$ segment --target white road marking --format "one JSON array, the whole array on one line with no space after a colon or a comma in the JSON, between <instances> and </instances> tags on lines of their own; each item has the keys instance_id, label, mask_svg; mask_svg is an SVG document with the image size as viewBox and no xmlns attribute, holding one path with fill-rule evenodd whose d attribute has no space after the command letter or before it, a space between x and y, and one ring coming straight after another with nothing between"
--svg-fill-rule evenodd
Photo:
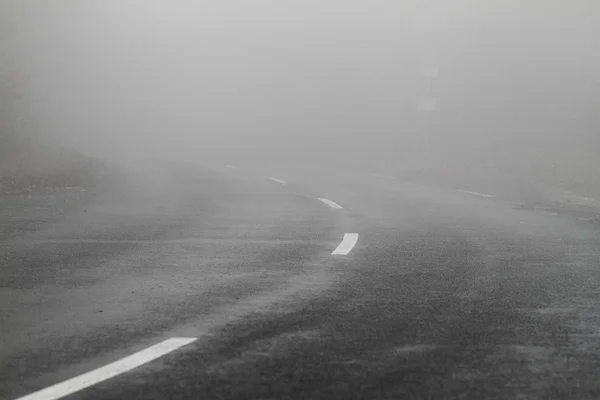
<instances>
[{"instance_id":1,"label":"white road marking","mask_svg":"<svg viewBox=\"0 0 600 400\"><path fill-rule=\"evenodd\" d=\"M485 194L477 192L463 190L459 190L459 191L470 194L482 197L491 198L495 197L495 196L487 194Z\"/></svg>"},{"instance_id":2,"label":"white road marking","mask_svg":"<svg viewBox=\"0 0 600 400\"><path fill-rule=\"evenodd\" d=\"M238 170L239 168L236 167L231 165L226 165L226 169L227 168Z\"/></svg>"},{"instance_id":3,"label":"white road marking","mask_svg":"<svg viewBox=\"0 0 600 400\"><path fill-rule=\"evenodd\" d=\"M342 241L338 247L330 254L335 255L347 255L353 248L356 244L358 240L358 233L345 233Z\"/></svg>"},{"instance_id":4,"label":"white road marking","mask_svg":"<svg viewBox=\"0 0 600 400\"><path fill-rule=\"evenodd\" d=\"M337 209L342 209L342 207L338 204L328 199L324 198L318 198L318 200L319 200L332 208Z\"/></svg>"},{"instance_id":5,"label":"white road marking","mask_svg":"<svg viewBox=\"0 0 600 400\"><path fill-rule=\"evenodd\" d=\"M279 183L283 185L287 185L289 183L287 182L274 177L270 177L267 179L271 179L269 180Z\"/></svg>"},{"instance_id":6,"label":"white road marking","mask_svg":"<svg viewBox=\"0 0 600 400\"><path fill-rule=\"evenodd\" d=\"M82 390L123 373L127 372L197 340L197 338L189 338L181 337L169 339L115 362L65 381L33 393L19 398L16 400L56 400Z\"/></svg>"}]
</instances>

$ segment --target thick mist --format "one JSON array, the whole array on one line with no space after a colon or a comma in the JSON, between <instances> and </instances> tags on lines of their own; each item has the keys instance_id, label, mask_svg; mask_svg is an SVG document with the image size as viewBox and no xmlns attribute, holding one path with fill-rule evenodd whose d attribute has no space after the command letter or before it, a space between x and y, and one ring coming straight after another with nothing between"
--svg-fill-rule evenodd
<instances>
[{"instance_id":1,"label":"thick mist","mask_svg":"<svg viewBox=\"0 0 600 400\"><path fill-rule=\"evenodd\" d=\"M586 175L585 184L595 183L600 145L597 110L600 103L600 6L594 1L395 1L148 1L52 1L6 1L2 7L9 12L13 60L26 79L28 105L37 117L29 122L30 131L93 155L121 159L152 157L192 160L217 159L228 162L257 159L397 165L418 165L459 173L502 169L513 175L529 174L534 179L574 180ZM427 86L419 68L435 66L439 72L429 87L438 104L435 111L423 112L418 106ZM425 65L428 53L435 59Z\"/></svg>"}]
</instances>

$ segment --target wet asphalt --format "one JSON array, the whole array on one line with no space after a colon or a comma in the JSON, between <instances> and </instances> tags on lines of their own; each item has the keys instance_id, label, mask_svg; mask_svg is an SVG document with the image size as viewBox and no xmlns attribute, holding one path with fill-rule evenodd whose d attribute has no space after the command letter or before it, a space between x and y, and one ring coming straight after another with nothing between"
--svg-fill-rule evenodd
<instances>
[{"instance_id":1,"label":"wet asphalt","mask_svg":"<svg viewBox=\"0 0 600 400\"><path fill-rule=\"evenodd\" d=\"M147 185L64 210L57 206L36 219L22 207L24 199L2 204L3 231L0 246L0 398L14 399L102 366L171 337L195 337L196 341L138 368L65 397L73 399L600 399L600 231L597 225L567 214L528 208L506 196L487 198L431 185L350 170L301 166L249 166L204 168L176 163L158 167ZM359 233L359 242L347 256L331 256L345 232ZM316 198L329 198L344 208L331 209ZM290 184L282 185L267 178L273 176Z\"/></svg>"}]
</instances>

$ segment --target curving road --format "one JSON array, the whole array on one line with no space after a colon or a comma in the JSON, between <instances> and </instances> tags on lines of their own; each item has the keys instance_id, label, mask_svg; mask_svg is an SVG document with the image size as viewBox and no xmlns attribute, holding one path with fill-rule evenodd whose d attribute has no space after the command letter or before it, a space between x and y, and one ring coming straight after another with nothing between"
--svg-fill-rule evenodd
<instances>
[{"instance_id":1,"label":"curving road","mask_svg":"<svg viewBox=\"0 0 600 400\"><path fill-rule=\"evenodd\" d=\"M5 233L0 243L0 305L0 397L8 399L308 399L486 399L591 399L600 397L600 232L595 225L561 214L518 209L510 199L472 191L449 190L357 171L301 166L226 165L207 168L175 163L160 166L152 184L128 195L107 198L30 230Z\"/></svg>"}]
</instances>

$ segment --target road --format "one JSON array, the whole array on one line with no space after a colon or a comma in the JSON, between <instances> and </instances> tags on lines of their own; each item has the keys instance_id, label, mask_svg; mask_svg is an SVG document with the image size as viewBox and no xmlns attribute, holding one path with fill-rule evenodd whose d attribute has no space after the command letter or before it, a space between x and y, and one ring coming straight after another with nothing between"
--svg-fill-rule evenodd
<instances>
[{"instance_id":1,"label":"road","mask_svg":"<svg viewBox=\"0 0 600 400\"><path fill-rule=\"evenodd\" d=\"M400 399L600 399L600 231L598 226L567 215L517 208L512 199L485 196L356 171L312 166L231 164L207 168L175 163L161 166L152 184L129 195L102 200L26 230L5 230L0 245L0 338L0 397L35 399Z\"/></svg>"}]
</instances>

